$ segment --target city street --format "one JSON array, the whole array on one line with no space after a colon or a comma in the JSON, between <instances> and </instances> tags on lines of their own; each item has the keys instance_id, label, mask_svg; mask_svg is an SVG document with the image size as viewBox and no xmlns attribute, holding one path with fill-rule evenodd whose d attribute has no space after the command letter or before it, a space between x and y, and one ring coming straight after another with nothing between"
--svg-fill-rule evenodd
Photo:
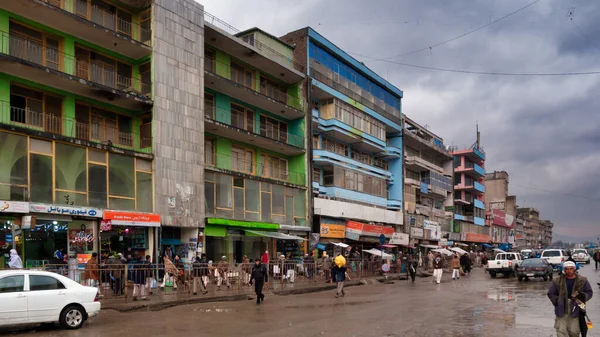
<instances>
[{"instance_id":1,"label":"city street","mask_svg":"<svg viewBox=\"0 0 600 337\"><path fill-rule=\"evenodd\" d=\"M251 300L240 302L189 305L179 306L159 311L122 313L110 310L104 311L78 331L63 331L53 328L47 328L23 332L23 335L40 337L47 336L105 336L126 335L131 337L142 336L180 336L200 333L204 336L412 336L554 336L553 321L553 308L545 296L549 284L540 280L520 283L513 277L492 279L478 267L472 274L453 282L446 271L441 285L431 284L431 278L418 278L415 284L405 281L397 281L393 284L368 285L348 288L346 297L336 299L332 291L292 296L267 296L263 305L258 306ZM594 297L587 308L593 322L600 322L600 300ZM590 265L579 271L588 277L595 291L598 276Z\"/></svg>"}]
</instances>

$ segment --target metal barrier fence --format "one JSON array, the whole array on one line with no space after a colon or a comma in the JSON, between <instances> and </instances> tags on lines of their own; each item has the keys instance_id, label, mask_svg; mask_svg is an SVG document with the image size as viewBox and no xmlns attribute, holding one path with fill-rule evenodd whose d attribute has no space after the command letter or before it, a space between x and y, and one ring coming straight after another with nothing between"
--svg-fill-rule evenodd
<instances>
[{"instance_id":1,"label":"metal barrier fence","mask_svg":"<svg viewBox=\"0 0 600 337\"><path fill-rule=\"evenodd\" d=\"M254 263L225 265L211 264L179 264L176 271L164 265L148 264L113 264L101 265L96 268L87 268L69 269L68 265L47 264L41 267L30 269L50 271L60 274L84 285L97 287L103 299L119 299L140 298L164 295L193 295L197 293L212 293L220 291L237 291L253 293L254 289L249 284ZM306 285L329 282L335 282L332 278L333 261L328 263L303 263L274 261L267 264L269 275L269 282L268 289L282 289L296 285ZM383 275L381 268L381 262L375 262L367 260L347 260L347 276L350 280ZM401 272L394 263L390 272Z\"/></svg>"}]
</instances>

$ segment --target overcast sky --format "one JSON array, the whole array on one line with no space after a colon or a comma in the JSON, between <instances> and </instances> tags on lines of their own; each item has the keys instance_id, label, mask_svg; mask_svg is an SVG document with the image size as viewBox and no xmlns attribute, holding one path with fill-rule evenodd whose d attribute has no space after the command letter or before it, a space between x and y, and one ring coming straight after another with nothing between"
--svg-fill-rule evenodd
<instances>
[{"instance_id":1,"label":"overcast sky","mask_svg":"<svg viewBox=\"0 0 600 337\"><path fill-rule=\"evenodd\" d=\"M280 1L270 0L250 1L200 0L207 11L241 30L256 26L276 36L307 26L312 27L342 49L351 53L404 92L403 112L444 139L446 145L471 145L475 140L475 124L479 124L483 146L487 156L486 171L505 170L510 174L510 193L517 196L517 205L538 208L543 218L553 220L556 234L593 239L600 236L599 206L600 194L600 75L535 77L531 76L490 76L452 73L412 68L387 62L374 61L356 54L379 58L398 55L445 41L498 19L528 4L534 0L426 1L392 0L365 1L349 0L327 1L322 0ZM422 52L389 60L431 67L488 72L523 73L556 73L600 71L600 0L541 0L524 10L477 32ZM544 192L540 190L556 191L562 194Z\"/></svg>"}]
</instances>

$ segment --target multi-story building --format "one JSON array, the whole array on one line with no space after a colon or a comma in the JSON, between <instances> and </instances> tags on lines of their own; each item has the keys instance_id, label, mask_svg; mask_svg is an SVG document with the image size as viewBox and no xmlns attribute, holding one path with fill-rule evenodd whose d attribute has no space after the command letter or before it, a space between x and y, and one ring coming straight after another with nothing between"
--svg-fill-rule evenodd
<instances>
[{"instance_id":1,"label":"multi-story building","mask_svg":"<svg viewBox=\"0 0 600 337\"><path fill-rule=\"evenodd\" d=\"M542 240L541 244L544 246L551 246L553 241L553 222L549 220L543 220L542 224L542 228L541 239Z\"/></svg>"},{"instance_id":2,"label":"multi-story building","mask_svg":"<svg viewBox=\"0 0 600 337\"><path fill-rule=\"evenodd\" d=\"M477 131L477 140L471 147L452 147L454 166L454 225L453 232L461 232L461 241L476 243L486 243L490 242L489 229L485 222L485 206L484 201L485 187L484 183L485 169L485 153L480 145L480 135Z\"/></svg>"},{"instance_id":3,"label":"multi-story building","mask_svg":"<svg viewBox=\"0 0 600 337\"><path fill-rule=\"evenodd\" d=\"M306 249L301 240L290 240L289 233L303 239L308 237L307 191L306 120L306 104L302 94L305 83L305 63L294 62L294 46L257 28L241 32L210 14L205 12L204 87L204 141L206 226L204 233L205 252L214 260L226 255L229 261L241 262L244 255L255 257L267 250L273 255L290 253L293 258L301 257Z\"/></svg>"},{"instance_id":4,"label":"multi-story building","mask_svg":"<svg viewBox=\"0 0 600 337\"><path fill-rule=\"evenodd\" d=\"M155 254L160 248L160 227L164 232L178 232L177 242L198 242L198 228L202 225L204 205L201 201L203 188L202 149L203 114L201 95L203 88L202 54L204 36L202 6L191 0L118 1L88 0L13 0L0 2L0 208L0 219L13 225L14 243L24 257L27 266L50 262L55 249L64 248L70 257L81 257L84 261L92 251L112 251L135 255ZM184 255L193 246L181 246Z\"/></svg>"},{"instance_id":5,"label":"multi-story building","mask_svg":"<svg viewBox=\"0 0 600 337\"><path fill-rule=\"evenodd\" d=\"M526 247L526 241L527 243L526 237L525 222L522 218L516 217L515 222L515 242L514 246L517 247Z\"/></svg>"},{"instance_id":6,"label":"multi-story building","mask_svg":"<svg viewBox=\"0 0 600 337\"><path fill-rule=\"evenodd\" d=\"M448 238L448 234L451 230L453 202L453 158L448 149L444 146L443 139L404 115L403 116L404 175L404 197L405 223L416 230L412 230L413 244L418 240L437 241L444 237Z\"/></svg>"},{"instance_id":7,"label":"multi-story building","mask_svg":"<svg viewBox=\"0 0 600 337\"><path fill-rule=\"evenodd\" d=\"M281 39L294 46L294 59L308 68L309 80L306 88L311 112L310 129L312 150L312 183L314 218L312 231L320 233L321 241L344 239L356 244L370 245L378 243L377 237L383 234L388 238L396 231L402 231L402 171L401 100L403 95L401 91L312 29L305 28L286 34Z\"/></svg>"},{"instance_id":8,"label":"multi-story building","mask_svg":"<svg viewBox=\"0 0 600 337\"><path fill-rule=\"evenodd\" d=\"M517 218L523 221L524 227L523 225L525 240L525 246L535 248L541 248L548 244L552 243L550 237L550 242L546 242L546 234L543 229L548 227L549 224L551 228L553 223L546 224L544 220L540 220L540 215L538 210L534 208L517 208Z\"/></svg>"},{"instance_id":9,"label":"multi-story building","mask_svg":"<svg viewBox=\"0 0 600 337\"><path fill-rule=\"evenodd\" d=\"M515 219L517 211L516 196L508 196L509 174L504 171L496 171L492 173L486 173L484 178L485 186L485 199L486 221L490 229L490 237L492 242L501 244L506 243L515 244Z\"/></svg>"}]
</instances>

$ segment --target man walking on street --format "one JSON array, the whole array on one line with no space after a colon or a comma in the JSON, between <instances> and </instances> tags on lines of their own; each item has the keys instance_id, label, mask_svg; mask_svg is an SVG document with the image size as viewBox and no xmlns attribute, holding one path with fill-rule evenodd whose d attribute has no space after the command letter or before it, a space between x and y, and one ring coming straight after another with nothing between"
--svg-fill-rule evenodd
<instances>
[{"instance_id":1,"label":"man walking on street","mask_svg":"<svg viewBox=\"0 0 600 337\"><path fill-rule=\"evenodd\" d=\"M343 265L339 266L335 264L332 269L332 277L334 281L335 281L337 285L337 289L335 297L338 298L341 293L341 297L345 296L344 285L347 268Z\"/></svg>"},{"instance_id":2,"label":"man walking on street","mask_svg":"<svg viewBox=\"0 0 600 337\"><path fill-rule=\"evenodd\" d=\"M415 281L416 275L416 271L418 264L417 260L411 255L409 255L408 260L408 270L413 284Z\"/></svg>"},{"instance_id":3,"label":"man walking on street","mask_svg":"<svg viewBox=\"0 0 600 337\"><path fill-rule=\"evenodd\" d=\"M443 260L441 256L441 253L437 253L433 261L433 266L434 270L433 275L434 281L438 284L440 284L442 278L443 268Z\"/></svg>"},{"instance_id":4,"label":"man walking on street","mask_svg":"<svg viewBox=\"0 0 600 337\"><path fill-rule=\"evenodd\" d=\"M455 255L450 264L452 271L452 279L454 280L458 280L460 275L459 270L460 272L460 261L458 257L458 255Z\"/></svg>"},{"instance_id":5,"label":"man walking on street","mask_svg":"<svg viewBox=\"0 0 600 337\"><path fill-rule=\"evenodd\" d=\"M576 274L576 265L572 262L564 262L563 269L564 274L554 278L548 291L547 295L551 301L555 308L555 315L556 315L554 327L556 329L558 337L577 337L582 331L580 328L580 315L586 315L581 309L580 305L590 300L593 295L593 291L587 279L580 275Z\"/></svg>"},{"instance_id":6,"label":"man walking on street","mask_svg":"<svg viewBox=\"0 0 600 337\"><path fill-rule=\"evenodd\" d=\"M598 268L600 261L600 250L596 250L593 256L593 258L595 262L595 269L598 270Z\"/></svg>"},{"instance_id":7,"label":"man walking on street","mask_svg":"<svg viewBox=\"0 0 600 337\"><path fill-rule=\"evenodd\" d=\"M257 258L251 272L251 276L249 284L252 285L254 281L255 288L255 292L257 297L256 304L259 305L264 299L264 294L262 293L263 285L268 284L268 273L266 265L262 264L260 258Z\"/></svg>"}]
</instances>

